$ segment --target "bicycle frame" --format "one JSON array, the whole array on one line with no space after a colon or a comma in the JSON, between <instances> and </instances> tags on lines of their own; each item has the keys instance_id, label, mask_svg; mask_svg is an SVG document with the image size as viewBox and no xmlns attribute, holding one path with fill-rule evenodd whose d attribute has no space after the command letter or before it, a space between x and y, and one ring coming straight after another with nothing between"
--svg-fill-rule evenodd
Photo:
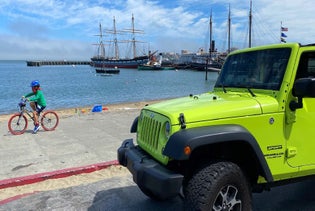
<instances>
[{"instance_id":1,"label":"bicycle frame","mask_svg":"<svg viewBox=\"0 0 315 211\"><path fill-rule=\"evenodd\" d=\"M23 115L23 114L27 114L27 115L34 123L34 120L33 111L30 110L26 108L26 100L22 99L20 103L19 104L19 109L20 117L24 116ZM40 118L40 114L39 113L38 118Z\"/></svg>"}]
</instances>

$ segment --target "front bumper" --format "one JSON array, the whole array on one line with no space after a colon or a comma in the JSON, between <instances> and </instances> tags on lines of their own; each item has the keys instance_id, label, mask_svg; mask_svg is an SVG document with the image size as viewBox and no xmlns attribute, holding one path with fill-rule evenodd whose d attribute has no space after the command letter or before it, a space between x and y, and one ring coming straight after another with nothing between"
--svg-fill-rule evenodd
<instances>
[{"instance_id":1,"label":"front bumper","mask_svg":"<svg viewBox=\"0 0 315 211\"><path fill-rule=\"evenodd\" d=\"M148 190L150 192L155 196L161 199L166 199L177 196L179 193L182 185L183 179L183 175L179 174L175 172L171 171L161 164L155 160L148 154L142 150L137 146L135 146L132 139L128 139L123 142L121 147L118 150L118 160L120 164L128 168L128 170L132 173L134 182L142 189Z\"/></svg>"}]
</instances>

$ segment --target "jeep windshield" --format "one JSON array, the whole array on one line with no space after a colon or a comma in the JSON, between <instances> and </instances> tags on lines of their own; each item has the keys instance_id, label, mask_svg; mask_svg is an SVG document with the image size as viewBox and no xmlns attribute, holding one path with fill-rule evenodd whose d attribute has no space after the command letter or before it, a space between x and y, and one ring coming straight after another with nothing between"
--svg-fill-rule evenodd
<instances>
[{"instance_id":1,"label":"jeep windshield","mask_svg":"<svg viewBox=\"0 0 315 211\"><path fill-rule=\"evenodd\" d=\"M215 85L218 88L222 86L223 90L227 87L243 88L250 89L260 89L279 90L287 65L291 50L290 48L275 48L273 49L268 49L257 51L250 51L236 54L232 54L228 56L222 69L219 77Z\"/></svg>"}]
</instances>

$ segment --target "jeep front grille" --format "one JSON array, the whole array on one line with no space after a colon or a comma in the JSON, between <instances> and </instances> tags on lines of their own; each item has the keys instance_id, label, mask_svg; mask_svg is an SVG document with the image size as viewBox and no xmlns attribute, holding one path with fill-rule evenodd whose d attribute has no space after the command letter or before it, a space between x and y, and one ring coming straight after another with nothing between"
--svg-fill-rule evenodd
<instances>
[{"instance_id":1,"label":"jeep front grille","mask_svg":"<svg viewBox=\"0 0 315 211\"><path fill-rule=\"evenodd\" d=\"M147 147L152 148L155 150L159 149L158 148L158 143L162 125L159 121L147 116L143 116L141 126L140 131L138 131L141 140Z\"/></svg>"}]
</instances>

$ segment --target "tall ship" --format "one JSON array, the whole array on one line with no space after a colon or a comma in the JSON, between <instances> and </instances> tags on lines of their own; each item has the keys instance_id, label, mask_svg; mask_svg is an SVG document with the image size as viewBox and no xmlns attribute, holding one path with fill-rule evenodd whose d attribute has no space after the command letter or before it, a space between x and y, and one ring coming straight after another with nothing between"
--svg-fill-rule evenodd
<instances>
[{"instance_id":1,"label":"tall ship","mask_svg":"<svg viewBox=\"0 0 315 211\"><path fill-rule=\"evenodd\" d=\"M136 68L140 65L147 63L149 60L149 55L145 55L137 56L136 45L137 42L141 42L135 39L135 33L145 33L141 30L135 29L134 24L134 17L132 14L132 29L119 30L121 31L116 30L116 25L115 16L113 19L113 29L109 30L106 30L107 33L113 35L113 39L105 41L111 43L107 46L113 47L114 51L113 55L109 55L105 50L105 45L103 41L103 33L101 23L99 26L99 41L97 49L97 54L91 58L92 66L99 68ZM132 51L132 55L130 59L126 54L124 58L120 58L118 43L131 43ZM117 35L119 34L131 34L132 38L129 40L118 40Z\"/></svg>"}]
</instances>

